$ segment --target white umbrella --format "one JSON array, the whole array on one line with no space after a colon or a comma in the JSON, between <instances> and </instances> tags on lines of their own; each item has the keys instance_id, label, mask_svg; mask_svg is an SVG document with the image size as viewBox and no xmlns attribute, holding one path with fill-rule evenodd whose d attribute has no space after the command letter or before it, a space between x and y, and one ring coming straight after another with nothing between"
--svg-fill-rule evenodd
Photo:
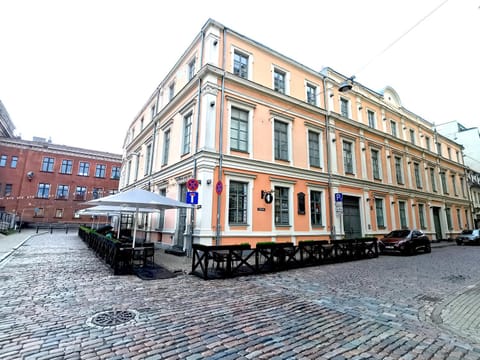
<instances>
[{"instance_id":1,"label":"white umbrella","mask_svg":"<svg viewBox=\"0 0 480 360\"><path fill-rule=\"evenodd\" d=\"M188 208L193 208L192 205L182 202L145 190L136 188L117 193L112 195L88 201L86 204L93 205L104 205L128 208L135 208L134 226L134 230L132 246L133 248L135 245L137 225L137 216L141 209L149 209L152 211L165 209Z\"/></svg>"}]
</instances>

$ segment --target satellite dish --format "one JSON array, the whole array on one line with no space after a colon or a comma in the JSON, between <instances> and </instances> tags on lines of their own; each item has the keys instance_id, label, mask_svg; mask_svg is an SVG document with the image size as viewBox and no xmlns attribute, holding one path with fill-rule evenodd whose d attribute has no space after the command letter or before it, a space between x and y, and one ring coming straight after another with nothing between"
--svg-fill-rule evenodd
<instances>
[{"instance_id":1,"label":"satellite dish","mask_svg":"<svg viewBox=\"0 0 480 360\"><path fill-rule=\"evenodd\" d=\"M34 172L33 171L29 171L28 173L27 171L27 178L28 180L32 180L34 176Z\"/></svg>"}]
</instances>

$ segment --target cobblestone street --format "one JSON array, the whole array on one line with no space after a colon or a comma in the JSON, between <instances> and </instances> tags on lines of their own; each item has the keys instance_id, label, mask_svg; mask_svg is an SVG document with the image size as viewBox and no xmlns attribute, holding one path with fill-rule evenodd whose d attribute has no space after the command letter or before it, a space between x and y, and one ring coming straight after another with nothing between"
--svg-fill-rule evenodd
<instances>
[{"instance_id":1,"label":"cobblestone street","mask_svg":"<svg viewBox=\"0 0 480 360\"><path fill-rule=\"evenodd\" d=\"M135 276L113 276L110 269L74 234L53 234L33 236L0 264L0 358L7 359L331 359L480 359L479 315L474 302L480 298L478 263L480 256L480 247L464 247L452 246L433 248L432 253L408 257L384 256L375 259L305 268L292 271L224 280L205 281L192 275L180 275L171 279L144 281ZM99 313L122 314L127 311L135 317L122 325L110 326L93 321Z\"/></svg>"}]
</instances>

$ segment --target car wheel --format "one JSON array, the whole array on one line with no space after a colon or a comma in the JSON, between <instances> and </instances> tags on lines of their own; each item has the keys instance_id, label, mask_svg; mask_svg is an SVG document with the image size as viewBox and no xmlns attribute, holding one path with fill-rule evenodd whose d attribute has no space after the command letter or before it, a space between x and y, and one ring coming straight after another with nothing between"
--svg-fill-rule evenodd
<instances>
[{"instance_id":1,"label":"car wheel","mask_svg":"<svg viewBox=\"0 0 480 360\"><path fill-rule=\"evenodd\" d=\"M431 246L430 244L426 244L424 249L425 251L425 253L431 253Z\"/></svg>"},{"instance_id":2,"label":"car wheel","mask_svg":"<svg viewBox=\"0 0 480 360\"><path fill-rule=\"evenodd\" d=\"M457 240L456 242L458 246L461 246L462 244L462 242Z\"/></svg>"}]
</instances>

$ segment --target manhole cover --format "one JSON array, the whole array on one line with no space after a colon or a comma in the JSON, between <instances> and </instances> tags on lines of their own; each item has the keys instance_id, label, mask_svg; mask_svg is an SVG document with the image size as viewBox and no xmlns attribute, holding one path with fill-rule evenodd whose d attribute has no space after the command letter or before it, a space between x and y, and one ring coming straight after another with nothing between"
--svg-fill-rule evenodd
<instances>
[{"instance_id":1,"label":"manhole cover","mask_svg":"<svg viewBox=\"0 0 480 360\"><path fill-rule=\"evenodd\" d=\"M111 327L119 325L125 324L136 319L138 315L137 311L129 310L114 310L112 311L108 311L99 313L87 320L87 324L100 327Z\"/></svg>"},{"instance_id":2,"label":"manhole cover","mask_svg":"<svg viewBox=\"0 0 480 360\"><path fill-rule=\"evenodd\" d=\"M440 301L442 299L439 297L428 295L421 295L417 297L417 300L429 302L435 303Z\"/></svg>"}]
</instances>

